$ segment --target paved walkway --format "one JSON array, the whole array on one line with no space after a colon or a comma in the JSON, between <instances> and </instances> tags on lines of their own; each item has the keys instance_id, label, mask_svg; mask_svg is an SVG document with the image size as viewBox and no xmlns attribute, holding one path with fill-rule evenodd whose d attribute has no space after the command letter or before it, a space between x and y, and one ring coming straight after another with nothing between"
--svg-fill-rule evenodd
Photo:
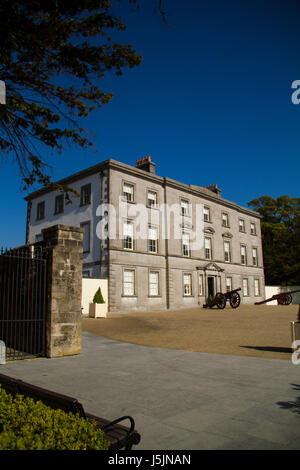
<instances>
[{"instance_id":1,"label":"paved walkway","mask_svg":"<svg viewBox=\"0 0 300 470\"><path fill-rule=\"evenodd\" d=\"M159 450L226 449L280 449L300 450L300 366L284 360L244 357L154 348L119 342L95 336L84 332L82 355L52 359L35 359L0 365L0 372L77 398L81 401L87 411L109 419L113 419L126 414L132 415L143 438L136 450L149 449Z\"/></svg>"}]
</instances>

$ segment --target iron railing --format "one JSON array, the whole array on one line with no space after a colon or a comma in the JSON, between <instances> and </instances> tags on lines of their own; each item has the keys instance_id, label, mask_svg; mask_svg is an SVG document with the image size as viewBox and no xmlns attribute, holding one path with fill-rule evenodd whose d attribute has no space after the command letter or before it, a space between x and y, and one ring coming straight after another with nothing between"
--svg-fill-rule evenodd
<instances>
[{"instance_id":1,"label":"iron railing","mask_svg":"<svg viewBox=\"0 0 300 470\"><path fill-rule=\"evenodd\" d=\"M0 249L0 340L5 343L6 360L16 360L45 355L45 339L47 299L47 252L42 245L34 244L8 250Z\"/></svg>"}]
</instances>

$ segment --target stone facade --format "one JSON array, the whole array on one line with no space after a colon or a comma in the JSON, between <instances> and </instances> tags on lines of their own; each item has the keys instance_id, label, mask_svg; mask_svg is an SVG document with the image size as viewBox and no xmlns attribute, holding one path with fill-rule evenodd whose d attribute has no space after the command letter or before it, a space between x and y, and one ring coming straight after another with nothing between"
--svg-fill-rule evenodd
<instances>
[{"instance_id":1,"label":"stone facade","mask_svg":"<svg viewBox=\"0 0 300 470\"><path fill-rule=\"evenodd\" d=\"M231 289L242 288L241 295L244 303L253 303L264 297L264 277L260 222L260 215L221 198L219 189L215 192L209 189L193 186L188 186L169 179L159 177L152 173L122 166L113 166L110 171L110 201L116 209L117 220L124 218L124 214L120 215L119 201L122 196L122 188L124 184L133 185L133 201L127 202L129 219L135 224L135 211L133 206L146 205L148 191L155 192L157 199L157 209L147 208L147 220L151 219L150 212L158 214L152 218L159 231L157 254L150 253L148 249L148 239L135 239L132 251L124 249L120 231L121 223L116 226L116 237L109 240L109 249L110 271L109 282L112 287L109 307L110 311L150 310L192 307L204 304L209 293L224 292L229 289L226 284L230 282ZM171 223L169 239L163 233L167 224L162 211L158 212L158 206L163 205L178 211L182 200L187 201L189 206L189 213L183 218L178 214L177 222L183 231L187 231L186 226L195 229L196 211L197 206L209 208L209 220L200 223L203 234L202 247L191 251L187 257L183 255L181 238L175 236L173 225ZM124 295L124 274L125 270L133 270L135 285L133 295ZM157 295L149 295L149 271L158 273L159 284ZM204 238L210 238L212 251L210 259L206 259L205 253ZM190 275L191 291L188 296L184 291L184 274ZM230 244L230 259L225 262L224 249L224 241ZM241 264L241 246L246 246L246 257L245 264ZM252 251L254 247L257 251L256 260L253 264ZM240 232L240 220L243 221L244 230ZM223 221L222 214L226 214L226 226Z\"/></svg>"},{"instance_id":2,"label":"stone facade","mask_svg":"<svg viewBox=\"0 0 300 470\"><path fill-rule=\"evenodd\" d=\"M46 322L46 353L47 357L56 357L81 353L81 303L82 281L82 245L83 229L61 225L57 225L43 230L43 242L49 251L48 274L49 295L48 296L48 312Z\"/></svg>"},{"instance_id":3,"label":"stone facade","mask_svg":"<svg viewBox=\"0 0 300 470\"><path fill-rule=\"evenodd\" d=\"M220 190L216 186L202 187L183 184L155 174L155 164L147 158L137 162L137 168L110 159L62 181L78 189L90 182L91 188L90 207L82 208L76 199L63 214L53 217L51 210L57 193L44 190L34 193L28 197L28 210L27 235L30 242L46 227L55 221L79 226L82 221L90 221L90 250L83 254L83 272L94 277L108 278L108 312L139 310L153 310L202 306L209 295L240 287L243 303L253 303L264 298L264 279L262 246L259 214L222 198ZM154 252L150 250L148 236L136 236L141 221L155 229L158 235ZM182 233L191 238L196 234L201 243L186 250L183 243ZM124 224L133 229L132 246L124 246ZM37 206L43 200L46 204L45 219L37 221L35 217ZM100 225L106 229L100 238L98 230ZM183 203L187 207L184 217L181 212ZM155 200L155 205L148 200L150 194ZM131 193L124 198L124 188ZM171 222L169 231L168 218ZM51 214L47 214L48 206ZM207 242L210 248L206 249Z\"/></svg>"}]
</instances>

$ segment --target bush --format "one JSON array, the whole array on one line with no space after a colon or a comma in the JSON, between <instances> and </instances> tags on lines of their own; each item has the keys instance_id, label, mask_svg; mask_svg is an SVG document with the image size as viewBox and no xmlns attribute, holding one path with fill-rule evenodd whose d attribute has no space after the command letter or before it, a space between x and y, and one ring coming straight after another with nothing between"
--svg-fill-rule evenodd
<instances>
[{"instance_id":1,"label":"bush","mask_svg":"<svg viewBox=\"0 0 300 470\"><path fill-rule=\"evenodd\" d=\"M0 450L107 450L110 444L102 430L96 428L96 424L71 413L67 413L61 410L52 409L44 404L40 401L36 402L33 399L19 395L13 396L5 392L0 385Z\"/></svg>"},{"instance_id":2,"label":"bush","mask_svg":"<svg viewBox=\"0 0 300 470\"><path fill-rule=\"evenodd\" d=\"M93 299L93 303L101 304L105 303L101 290L100 286L99 288L95 294Z\"/></svg>"}]
</instances>

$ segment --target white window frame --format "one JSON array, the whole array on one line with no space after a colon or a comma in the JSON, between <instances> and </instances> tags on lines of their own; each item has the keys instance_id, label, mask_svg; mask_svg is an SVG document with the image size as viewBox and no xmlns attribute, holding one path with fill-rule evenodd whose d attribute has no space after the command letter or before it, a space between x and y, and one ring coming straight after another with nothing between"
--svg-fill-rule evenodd
<instances>
[{"instance_id":1,"label":"white window frame","mask_svg":"<svg viewBox=\"0 0 300 470\"><path fill-rule=\"evenodd\" d=\"M149 270L148 280L149 290L149 297L155 297L159 296L160 291L159 290L159 279L160 275L159 271L153 270ZM155 276L155 282L153 282L154 277L153 276L154 274ZM154 285L154 290L153 288Z\"/></svg>"},{"instance_id":2,"label":"white window frame","mask_svg":"<svg viewBox=\"0 0 300 470\"><path fill-rule=\"evenodd\" d=\"M246 232L245 227L245 220L243 219L239 219L239 232L244 233Z\"/></svg>"},{"instance_id":3,"label":"white window frame","mask_svg":"<svg viewBox=\"0 0 300 470\"><path fill-rule=\"evenodd\" d=\"M228 229L229 225L229 215L227 213L223 212L222 213L222 227L227 227Z\"/></svg>"},{"instance_id":4,"label":"white window frame","mask_svg":"<svg viewBox=\"0 0 300 470\"><path fill-rule=\"evenodd\" d=\"M256 247L252 247L252 262L253 266L258 266L258 249Z\"/></svg>"},{"instance_id":5,"label":"white window frame","mask_svg":"<svg viewBox=\"0 0 300 470\"><path fill-rule=\"evenodd\" d=\"M250 234L252 235L256 235L256 224L254 223L250 223Z\"/></svg>"},{"instance_id":6,"label":"white window frame","mask_svg":"<svg viewBox=\"0 0 300 470\"><path fill-rule=\"evenodd\" d=\"M208 260L212 260L212 239L209 237L205 237L204 240L204 249L205 259ZM207 245L206 241L209 241L209 247L205 246ZM207 251L208 250L210 251Z\"/></svg>"},{"instance_id":7,"label":"white window frame","mask_svg":"<svg viewBox=\"0 0 300 470\"><path fill-rule=\"evenodd\" d=\"M129 220L124 220L123 223L123 249L125 250L132 251L134 248L134 225L133 221ZM130 227L128 226L132 227L132 230L128 230L127 227ZM126 246L126 245L130 245L131 246Z\"/></svg>"},{"instance_id":8,"label":"white window frame","mask_svg":"<svg viewBox=\"0 0 300 470\"><path fill-rule=\"evenodd\" d=\"M246 245L242 244L240 246L241 265L247 265L247 249ZM243 252L243 248L245 252L244 254Z\"/></svg>"},{"instance_id":9,"label":"white window frame","mask_svg":"<svg viewBox=\"0 0 300 470\"><path fill-rule=\"evenodd\" d=\"M189 206L189 201L185 199L181 199L181 215L184 216L189 216L190 211Z\"/></svg>"},{"instance_id":10,"label":"white window frame","mask_svg":"<svg viewBox=\"0 0 300 470\"><path fill-rule=\"evenodd\" d=\"M230 263L231 261L231 246L229 241L227 240L225 240L224 243L224 260L225 262ZM226 250L226 246L228 246L228 250ZM225 258L227 258L226 254L227 256L228 254L228 259Z\"/></svg>"},{"instance_id":11,"label":"white window frame","mask_svg":"<svg viewBox=\"0 0 300 470\"><path fill-rule=\"evenodd\" d=\"M203 219L205 222L209 222L211 221L211 217L210 208L206 206L204 206L203 211Z\"/></svg>"},{"instance_id":12,"label":"white window frame","mask_svg":"<svg viewBox=\"0 0 300 470\"><path fill-rule=\"evenodd\" d=\"M232 282L232 277L226 277L225 282L226 292L228 292L232 290L233 289L232 286L233 285ZM227 282L230 281L229 283Z\"/></svg>"},{"instance_id":13,"label":"white window frame","mask_svg":"<svg viewBox=\"0 0 300 470\"><path fill-rule=\"evenodd\" d=\"M192 296L192 274L190 273L183 273L183 296ZM190 279L189 280L186 284L186 279ZM187 286L187 290L186 288Z\"/></svg>"},{"instance_id":14,"label":"white window frame","mask_svg":"<svg viewBox=\"0 0 300 470\"><path fill-rule=\"evenodd\" d=\"M148 252L155 253L159 252L158 251L158 227L153 226L149 225L148 228ZM155 230L156 233L154 237L151 237ZM149 249L152 248L154 249Z\"/></svg>"},{"instance_id":15,"label":"white window frame","mask_svg":"<svg viewBox=\"0 0 300 470\"><path fill-rule=\"evenodd\" d=\"M134 184L129 183L125 182L123 182L122 192L122 196L126 201L127 202L134 202ZM125 191L125 187L130 188L130 190L129 191Z\"/></svg>"},{"instance_id":16,"label":"white window frame","mask_svg":"<svg viewBox=\"0 0 300 470\"><path fill-rule=\"evenodd\" d=\"M260 297L260 283L259 279L255 278L254 281L254 296L256 297Z\"/></svg>"},{"instance_id":17,"label":"white window frame","mask_svg":"<svg viewBox=\"0 0 300 470\"><path fill-rule=\"evenodd\" d=\"M148 190L147 193L147 207L154 208L158 207L157 206L157 192L150 190ZM149 197L150 194L154 196L153 198Z\"/></svg>"},{"instance_id":18,"label":"white window frame","mask_svg":"<svg viewBox=\"0 0 300 470\"><path fill-rule=\"evenodd\" d=\"M182 255L185 257L190 257L190 234L185 232L183 232L182 235Z\"/></svg>"},{"instance_id":19,"label":"white window frame","mask_svg":"<svg viewBox=\"0 0 300 470\"><path fill-rule=\"evenodd\" d=\"M199 292L199 296L204 296L204 276L203 274L199 274L198 284Z\"/></svg>"},{"instance_id":20,"label":"white window frame","mask_svg":"<svg viewBox=\"0 0 300 470\"><path fill-rule=\"evenodd\" d=\"M131 297L136 295L135 287L135 282L136 274L135 269L128 268L124 268L123 271L123 279L122 288L123 296L127 297ZM130 273L131 279L126 275Z\"/></svg>"},{"instance_id":21,"label":"white window frame","mask_svg":"<svg viewBox=\"0 0 300 470\"><path fill-rule=\"evenodd\" d=\"M243 278L242 282L243 290L243 297L249 297L249 285L248 278ZM246 286L246 290L245 288Z\"/></svg>"}]
</instances>

